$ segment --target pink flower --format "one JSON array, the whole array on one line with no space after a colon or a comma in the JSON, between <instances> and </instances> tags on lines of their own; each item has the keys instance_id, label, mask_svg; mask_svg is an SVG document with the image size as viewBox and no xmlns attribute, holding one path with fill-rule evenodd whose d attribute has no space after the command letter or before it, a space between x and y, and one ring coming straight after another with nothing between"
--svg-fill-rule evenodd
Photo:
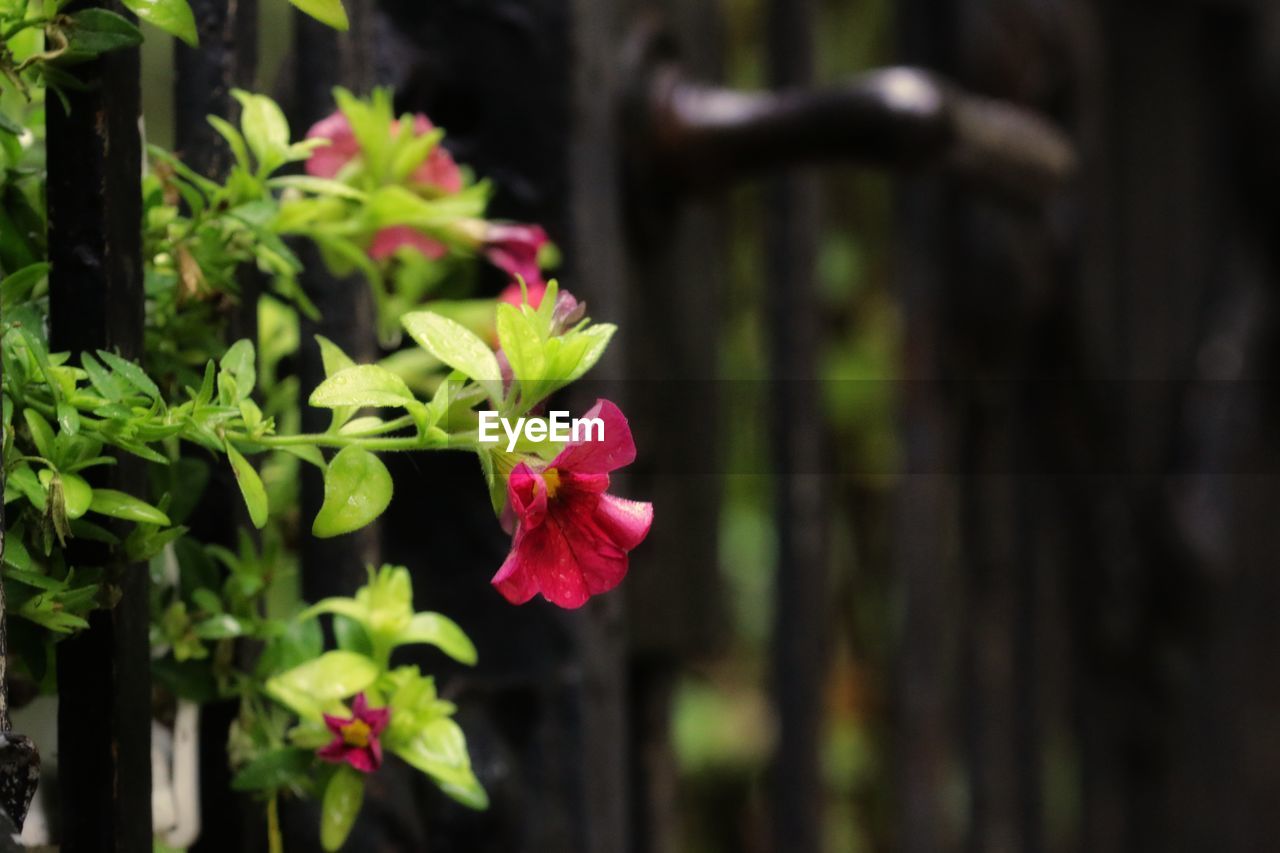
<instances>
[{"instance_id":1,"label":"pink flower","mask_svg":"<svg viewBox=\"0 0 1280 853\"><path fill-rule=\"evenodd\" d=\"M513 279L518 276L524 279L532 297L535 287L545 289L538 257L541 248L548 243L547 233L538 225L526 225L490 224L486 229L483 242L485 254L490 263L507 272Z\"/></svg>"},{"instance_id":2,"label":"pink flower","mask_svg":"<svg viewBox=\"0 0 1280 853\"><path fill-rule=\"evenodd\" d=\"M336 111L313 126L307 133L307 139L326 139L331 143L327 146L318 148L312 152L306 164L306 172L314 177L327 178L334 178L347 163L359 154L360 147L347 118L341 111Z\"/></svg>"},{"instance_id":3,"label":"pink flower","mask_svg":"<svg viewBox=\"0 0 1280 853\"><path fill-rule=\"evenodd\" d=\"M409 247L415 249L431 260L437 260L447 255L447 248L441 243L423 234L410 226L394 226L378 231L367 253L375 260L383 260L393 256L396 251L402 247Z\"/></svg>"},{"instance_id":4,"label":"pink flower","mask_svg":"<svg viewBox=\"0 0 1280 853\"><path fill-rule=\"evenodd\" d=\"M498 301L518 307L524 303L524 295L519 282L511 282L501 293L498 297ZM540 305L547 289L547 285L540 281L529 283L526 278L526 288L528 295L528 302L532 308L537 309Z\"/></svg>"},{"instance_id":5,"label":"pink flower","mask_svg":"<svg viewBox=\"0 0 1280 853\"><path fill-rule=\"evenodd\" d=\"M382 748L379 737L389 722L390 712L388 708L369 708L364 692L356 696L352 704L352 718L342 718L324 714L324 723L334 735L334 741L317 751L317 756L323 760L333 763L345 762L361 772L372 773L380 767L382 760Z\"/></svg>"},{"instance_id":6,"label":"pink flower","mask_svg":"<svg viewBox=\"0 0 1280 853\"><path fill-rule=\"evenodd\" d=\"M461 172L450 154L444 147L438 145L433 148L431 153L409 178L411 183L426 186L433 186L446 193L456 193L462 190L463 182ZM435 130L433 123L424 114L418 113L414 119L414 136L423 136ZM398 132L399 123L393 121L392 132Z\"/></svg>"},{"instance_id":7,"label":"pink flower","mask_svg":"<svg viewBox=\"0 0 1280 853\"><path fill-rule=\"evenodd\" d=\"M625 500L606 493L609 485L609 473L631 463L637 454L626 418L611 401L600 400L584 417L603 422L603 436L589 435L587 440L571 442L548 466L536 470L523 462L513 469L507 483L508 505L518 520L511 553L491 582L513 604L523 604L540 592L546 600L565 608L579 608L593 595L605 593L621 583L628 569L628 553L644 540L653 520L652 504Z\"/></svg>"},{"instance_id":8,"label":"pink flower","mask_svg":"<svg viewBox=\"0 0 1280 853\"><path fill-rule=\"evenodd\" d=\"M305 166L309 175L324 178L333 178L354 158L360 153L360 145L346 116L339 110L312 126L307 135L307 139L327 139L331 144L313 151ZM426 159L410 176L409 183L414 186L434 189L444 193L455 193L461 190L463 182L461 172L449 152L437 144ZM413 132L415 136L422 136L436 129L425 115L417 114L414 119ZM397 134L401 126L399 120L391 122L390 133Z\"/></svg>"}]
</instances>

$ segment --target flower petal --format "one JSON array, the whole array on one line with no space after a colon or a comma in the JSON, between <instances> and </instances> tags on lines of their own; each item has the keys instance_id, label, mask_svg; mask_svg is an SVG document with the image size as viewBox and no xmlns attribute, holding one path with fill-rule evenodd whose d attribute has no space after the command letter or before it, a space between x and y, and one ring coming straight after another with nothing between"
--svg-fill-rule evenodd
<instances>
[{"instance_id":1,"label":"flower petal","mask_svg":"<svg viewBox=\"0 0 1280 853\"><path fill-rule=\"evenodd\" d=\"M365 773L371 773L377 770L380 763L380 756L375 756L371 749L349 749L343 759L355 769Z\"/></svg>"},{"instance_id":2,"label":"flower petal","mask_svg":"<svg viewBox=\"0 0 1280 853\"><path fill-rule=\"evenodd\" d=\"M456 193L462 190L463 181L460 169L449 152L440 146L436 146L424 162L415 170L410 179L414 183L434 187L445 193Z\"/></svg>"},{"instance_id":3,"label":"flower petal","mask_svg":"<svg viewBox=\"0 0 1280 853\"><path fill-rule=\"evenodd\" d=\"M323 760L335 763L339 763L345 760L346 753L350 749L340 737L339 738L316 751L316 755Z\"/></svg>"},{"instance_id":4,"label":"flower petal","mask_svg":"<svg viewBox=\"0 0 1280 853\"><path fill-rule=\"evenodd\" d=\"M312 127L307 134L307 139L328 139L331 145L314 150L306 162L306 171L312 176L324 178L332 178L338 174L345 165L359 153L359 144L345 115L340 111L336 111Z\"/></svg>"},{"instance_id":5,"label":"flower petal","mask_svg":"<svg viewBox=\"0 0 1280 853\"><path fill-rule=\"evenodd\" d=\"M369 726L372 743L376 745L378 744L377 736L381 734L388 724L390 716L390 709L385 707L380 708L368 708L360 714L361 719Z\"/></svg>"},{"instance_id":6,"label":"flower petal","mask_svg":"<svg viewBox=\"0 0 1280 853\"><path fill-rule=\"evenodd\" d=\"M529 225L489 224L484 237L486 258L494 265L505 271L513 278L519 276L530 286L544 284L538 258L540 250L548 241L547 233L539 226Z\"/></svg>"},{"instance_id":7,"label":"flower petal","mask_svg":"<svg viewBox=\"0 0 1280 853\"><path fill-rule=\"evenodd\" d=\"M540 526L547 510L547 488L542 476L535 472L526 463L520 463L512 470L507 483L508 504L519 519L520 527L527 530Z\"/></svg>"},{"instance_id":8,"label":"flower petal","mask_svg":"<svg viewBox=\"0 0 1280 853\"><path fill-rule=\"evenodd\" d=\"M612 401L601 399L584 415L584 419L599 418L603 423L603 440L573 442L566 446L550 465L554 467L576 473L607 473L630 464L636 457L636 450L627 419ZM586 432L589 437L596 433L589 427Z\"/></svg>"},{"instance_id":9,"label":"flower petal","mask_svg":"<svg viewBox=\"0 0 1280 853\"><path fill-rule=\"evenodd\" d=\"M593 521L602 534L611 542L624 551L630 551L639 545L646 537L651 527L653 519L653 508L651 503L632 501L608 494L603 494L600 498L594 510Z\"/></svg>"},{"instance_id":10,"label":"flower petal","mask_svg":"<svg viewBox=\"0 0 1280 853\"><path fill-rule=\"evenodd\" d=\"M517 533L517 538L512 550L491 582L510 603L518 605L528 602L538 591L538 586L531 570L522 563L520 552L521 538Z\"/></svg>"},{"instance_id":11,"label":"flower petal","mask_svg":"<svg viewBox=\"0 0 1280 853\"><path fill-rule=\"evenodd\" d=\"M447 248L440 242L423 234L410 226L393 226L381 230L376 234L368 253L374 260L384 260L394 255L399 249L406 247L414 249L429 259L437 260L447 255Z\"/></svg>"},{"instance_id":12,"label":"flower petal","mask_svg":"<svg viewBox=\"0 0 1280 853\"><path fill-rule=\"evenodd\" d=\"M523 535L513 551L525 572L532 576L538 590L547 600L563 608L574 609L582 606L590 597L591 593L576 555L560 525L555 523L548 523Z\"/></svg>"}]
</instances>

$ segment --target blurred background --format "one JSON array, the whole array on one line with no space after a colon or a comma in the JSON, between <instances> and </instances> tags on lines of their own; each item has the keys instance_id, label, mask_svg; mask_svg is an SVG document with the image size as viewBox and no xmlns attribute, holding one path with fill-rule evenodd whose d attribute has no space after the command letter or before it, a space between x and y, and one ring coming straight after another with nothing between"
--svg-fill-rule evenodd
<instances>
[{"instance_id":1,"label":"blurred background","mask_svg":"<svg viewBox=\"0 0 1280 853\"><path fill-rule=\"evenodd\" d=\"M297 133L319 117L328 86L395 85L400 108L429 114L457 158L496 181L495 215L545 224L565 255L561 281L624 332L591 393L617 398L633 421L641 456L620 492L655 503L657 521L622 590L572 614L538 603L513 612L481 583L505 551L470 463L410 461L398 470L397 500L377 535L350 552L410 564L425 602L457 618L481 648L478 672L444 672L495 810L463 815L430 792L390 794L363 841L371 849L591 851L956 851L1267 850L1280 838L1280 719L1275 362L1280 89L1280 11L1264 0L668 0L351 0L354 32L339 39L313 31L279 3L262 3L255 86L289 104ZM147 133L154 142L175 146L171 46L151 33L145 59ZM849 85L851 75L905 64L951 81L934 89L913 77ZM725 93L776 89L865 94L744 103ZM333 552L312 574L311 591L343 585Z\"/></svg>"}]
</instances>

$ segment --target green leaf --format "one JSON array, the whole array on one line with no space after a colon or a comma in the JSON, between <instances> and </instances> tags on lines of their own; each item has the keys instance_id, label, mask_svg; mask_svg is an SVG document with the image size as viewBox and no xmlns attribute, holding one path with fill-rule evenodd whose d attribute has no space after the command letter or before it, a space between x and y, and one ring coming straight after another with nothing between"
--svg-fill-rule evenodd
<instances>
[{"instance_id":1,"label":"green leaf","mask_svg":"<svg viewBox=\"0 0 1280 853\"><path fill-rule=\"evenodd\" d=\"M562 360L567 353L571 364L558 366L563 368L555 378L567 383L575 381L591 369L602 357L616 331L616 326L609 324L598 324L585 329L580 332L567 336L568 342L562 352Z\"/></svg>"},{"instance_id":2,"label":"green leaf","mask_svg":"<svg viewBox=\"0 0 1280 853\"><path fill-rule=\"evenodd\" d=\"M260 754L243 767L231 780L231 789L238 791L270 791L285 787L311 771L315 760L314 750L288 747L274 750Z\"/></svg>"},{"instance_id":3,"label":"green leaf","mask_svg":"<svg viewBox=\"0 0 1280 853\"><path fill-rule=\"evenodd\" d=\"M162 397L159 389L142 368L138 365L108 351L98 350L98 357L120 377L152 400L158 400Z\"/></svg>"},{"instance_id":4,"label":"green leaf","mask_svg":"<svg viewBox=\"0 0 1280 853\"><path fill-rule=\"evenodd\" d=\"M155 507L126 493L109 489L94 489L89 509L96 513L132 522L167 526L171 524L168 516Z\"/></svg>"},{"instance_id":5,"label":"green leaf","mask_svg":"<svg viewBox=\"0 0 1280 853\"><path fill-rule=\"evenodd\" d=\"M342 449L331 461L324 477L324 502L313 524L312 534L321 538L329 538L360 529L378 517L390 503L393 491L392 478L383 463L373 454L355 445Z\"/></svg>"},{"instance_id":6,"label":"green leaf","mask_svg":"<svg viewBox=\"0 0 1280 853\"><path fill-rule=\"evenodd\" d=\"M123 4L140 19L182 40L192 47L198 47L198 38L194 17L187 0L122 0Z\"/></svg>"},{"instance_id":7,"label":"green leaf","mask_svg":"<svg viewBox=\"0 0 1280 853\"><path fill-rule=\"evenodd\" d=\"M46 277L50 268L50 264L42 262L26 266L4 277L3 281L0 285L0 305L7 309L26 300L37 284Z\"/></svg>"},{"instance_id":8,"label":"green leaf","mask_svg":"<svg viewBox=\"0 0 1280 853\"><path fill-rule=\"evenodd\" d=\"M312 393L309 402L313 407L328 408L377 406L384 407L402 407L416 400L406 384L399 376L377 365L356 365L339 371L320 384Z\"/></svg>"},{"instance_id":9,"label":"green leaf","mask_svg":"<svg viewBox=\"0 0 1280 853\"><path fill-rule=\"evenodd\" d=\"M443 791L461 803L477 810L488 808L488 797L471 770L464 734L458 725L450 719L442 717L427 722L412 737L389 739L386 746L406 762L435 779Z\"/></svg>"},{"instance_id":10,"label":"green leaf","mask_svg":"<svg viewBox=\"0 0 1280 853\"><path fill-rule=\"evenodd\" d=\"M295 7L314 18L338 30L345 31L349 29L349 21L341 0L289 0Z\"/></svg>"},{"instance_id":11,"label":"green leaf","mask_svg":"<svg viewBox=\"0 0 1280 853\"><path fill-rule=\"evenodd\" d=\"M512 369L513 378L521 392L521 403L527 408L540 400L543 380L547 379L547 361L543 342L530 320L519 308L501 302L497 307L497 329L500 343Z\"/></svg>"},{"instance_id":12,"label":"green leaf","mask_svg":"<svg viewBox=\"0 0 1280 853\"><path fill-rule=\"evenodd\" d=\"M270 172L286 161L289 144L289 126L281 109L271 98L235 89L233 94L242 106L241 127L244 137L263 171Z\"/></svg>"},{"instance_id":13,"label":"green leaf","mask_svg":"<svg viewBox=\"0 0 1280 853\"><path fill-rule=\"evenodd\" d=\"M67 30L68 50L64 58L72 61L89 58L103 53L139 45L142 41L142 35L138 28L122 16L104 9L89 8L71 15Z\"/></svg>"},{"instance_id":14,"label":"green leaf","mask_svg":"<svg viewBox=\"0 0 1280 853\"><path fill-rule=\"evenodd\" d=\"M441 614L429 612L422 612L414 615L409 625L396 639L396 645L416 643L424 643L435 645L452 658L467 665L474 665L477 660L477 652L473 643L456 623Z\"/></svg>"},{"instance_id":15,"label":"green leaf","mask_svg":"<svg viewBox=\"0 0 1280 853\"><path fill-rule=\"evenodd\" d=\"M48 422L34 409L28 408L23 410L23 415L36 448L40 455L50 460L54 455L54 433Z\"/></svg>"},{"instance_id":16,"label":"green leaf","mask_svg":"<svg viewBox=\"0 0 1280 853\"><path fill-rule=\"evenodd\" d=\"M308 608L298 615L297 619L302 620L311 619L321 614L326 613L342 615L364 624L368 621L368 609L366 605L352 598L337 597L325 598Z\"/></svg>"},{"instance_id":17,"label":"green leaf","mask_svg":"<svg viewBox=\"0 0 1280 853\"><path fill-rule=\"evenodd\" d=\"M241 636L247 633L245 626L240 620L228 614L220 614L209 618L198 624L195 628L195 634L199 639L213 640L231 638Z\"/></svg>"},{"instance_id":18,"label":"green leaf","mask_svg":"<svg viewBox=\"0 0 1280 853\"><path fill-rule=\"evenodd\" d=\"M316 195L334 196L362 203L367 199L367 194L337 180L327 179L304 175L282 175L270 179L267 184L271 187L283 189L292 188Z\"/></svg>"},{"instance_id":19,"label":"green leaf","mask_svg":"<svg viewBox=\"0 0 1280 853\"><path fill-rule=\"evenodd\" d=\"M497 400L501 398L501 382L499 366L493 352L482 340L459 323L432 312L422 311L405 314L402 320L403 326L417 343L445 364L457 370L484 387L491 398Z\"/></svg>"},{"instance_id":20,"label":"green leaf","mask_svg":"<svg viewBox=\"0 0 1280 853\"><path fill-rule=\"evenodd\" d=\"M59 402L56 407L56 411L60 429L69 436L74 436L78 434L80 429L81 423L79 413L75 408L68 404L63 402Z\"/></svg>"},{"instance_id":21,"label":"green leaf","mask_svg":"<svg viewBox=\"0 0 1280 853\"><path fill-rule=\"evenodd\" d=\"M256 353L253 343L245 338L234 343L221 358L219 365L222 371L229 374L235 380L238 399L242 400L250 396L256 385Z\"/></svg>"},{"instance_id":22,"label":"green leaf","mask_svg":"<svg viewBox=\"0 0 1280 853\"><path fill-rule=\"evenodd\" d=\"M316 335L315 339L321 350L322 362L326 377L330 377L357 364L340 347L329 339L321 335Z\"/></svg>"},{"instance_id":23,"label":"green leaf","mask_svg":"<svg viewBox=\"0 0 1280 853\"><path fill-rule=\"evenodd\" d=\"M268 519L268 500L264 485L254 466L228 442L224 442L225 449L232 466L234 475L238 484L251 520L256 528L263 529Z\"/></svg>"},{"instance_id":24,"label":"green leaf","mask_svg":"<svg viewBox=\"0 0 1280 853\"><path fill-rule=\"evenodd\" d=\"M239 166L247 172L251 172L251 165L249 161L248 150L243 136L237 129L224 119L218 116L211 115L206 118L209 123L227 142Z\"/></svg>"},{"instance_id":25,"label":"green leaf","mask_svg":"<svg viewBox=\"0 0 1280 853\"><path fill-rule=\"evenodd\" d=\"M340 650L327 652L319 657L269 679L264 686L267 693L302 717L317 720L321 719L323 711L336 702L365 690L378 678L379 668L375 662L365 655Z\"/></svg>"},{"instance_id":26,"label":"green leaf","mask_svg":"<svg viewBox=\"0 0 1280 853\"><path fill-rule=\"evenodd\" d=\"M321 817L321 842L325 851L336 851L340 849L348 837L362 806L365 784L363 776L351 766L343 765L336 771L326 787L323 795Z\"/></svg>"}]
</instances>

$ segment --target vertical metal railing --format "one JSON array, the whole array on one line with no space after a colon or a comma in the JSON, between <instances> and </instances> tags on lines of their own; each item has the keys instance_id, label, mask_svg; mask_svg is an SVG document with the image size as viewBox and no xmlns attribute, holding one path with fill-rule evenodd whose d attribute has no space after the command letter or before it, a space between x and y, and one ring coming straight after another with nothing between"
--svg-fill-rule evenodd
<instances>
[{"instance_id":1,"label":"vertical metal railing","mask_svg":"<svg viewBox=\"0 0 1280 853\"><path fill-rule=\"evenodd\" d=\"M218 116L235 124L240 109L232 90L253 88L258 58L258 0L190 0L200 44L196 48L175 41L173 89L175 151L192 170L217 182L225 179L235 162L227 141L209 124L208 116ZM192 849L197 853L241 849L261 837L259 807L230 789L232 774L226 756L227 731L240 710L238 700L208 703L201 708L199 740L200 762L200 834ZM238 489L227 466L214 463L201 502L188 522L199 541L235 547L239 530L249 524ZM247 269L240 274L238 303L228 323L228 339L256 338L259 283L255 270Z\"/></svg>"},{"instance_id":2,"label":"vertical metal railing","mask_svg":"<svg viewBox=\"0 0 1280 853\"><path fill-rule=\"evenodd\" d=\"M98 81L89 90L68 92L68 110L54 97L47 105L50 331L52 349L77 354L102 348L132 359L141 355L143 319L143 272L140 241L141 197L140 75L138 50L130 48L104 56L82 70L83 79ZM150 679L148 639L148 575L144 566L112 565L108 579L120 598L113 608L92 613L88 630L59 644L57 664L59 701L58 742L63 851L145 852L151 850ZM142 492L141 468L122 458L108 476L111 486L135 493ZM66 11L97 6L124 13L116 0L71 3Z\"/></svg>"},{"instance_id":3,"label":"vertical metal railing","mask_svg":"<svg viewBox=\"0 0 1280 853\"><path fill-rule=\"evenodd\" d=\"M823 538L828 515L823 494L830 484L823 472L824 425L817 392L817 303L814 280L818 233L817 193L812 178L793 173L775 179L767 191L765 229L766 305L770 390L769 400L775 530L777 535L772 646L772 692L780 729L772 767L772 850L819 850L822 846L822 785L819 760L827 650L826 551ZM769 79L775 87L804 87L814 84L814 4L808 0L774 0L767 6Z\"/></svg>"}]
</instances>

